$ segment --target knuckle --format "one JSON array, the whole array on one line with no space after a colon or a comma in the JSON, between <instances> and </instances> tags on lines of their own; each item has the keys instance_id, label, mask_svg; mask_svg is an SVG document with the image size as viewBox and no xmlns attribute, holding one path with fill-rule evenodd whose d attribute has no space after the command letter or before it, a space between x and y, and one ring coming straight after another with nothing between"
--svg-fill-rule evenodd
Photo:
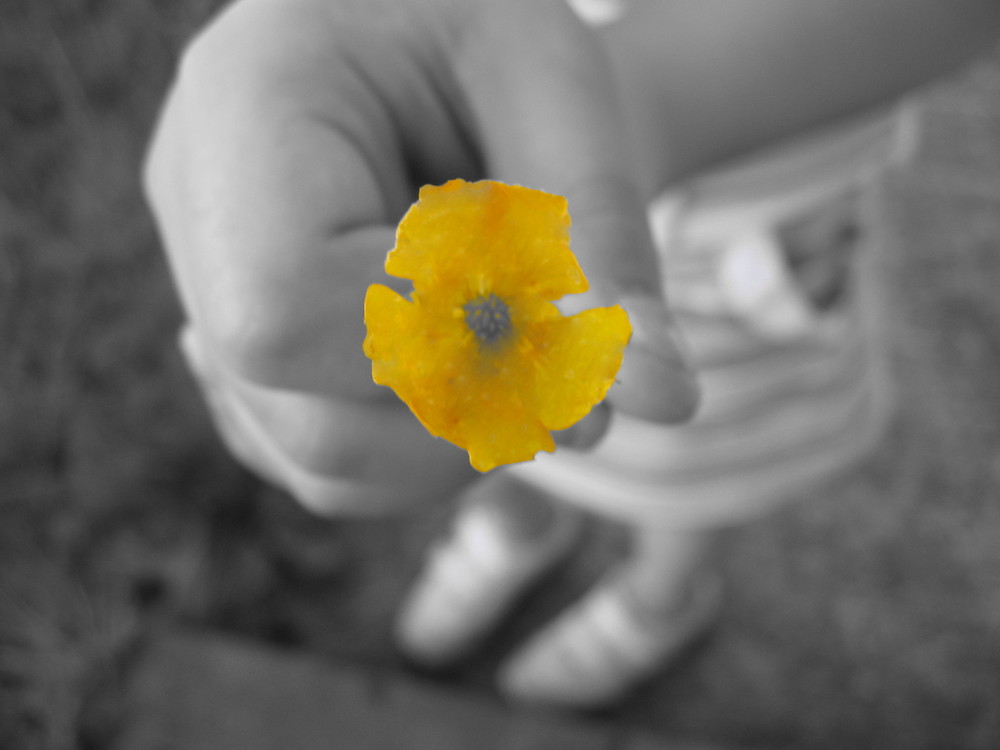
<instances>
[{"instance_id":1,"label":"knuckle","mask_svg":"<svg viewBox=\"0 0 1000 750\"><path fill-rule=\"evenodd\" d=\"M297 469L312 475L334 478L355 478L364 473L365 453L360 441L356 437L358 430L351 430L351 417L335 404L324 399L324 403L302 408L299 418L271 420L272 438L279 450Z\"/></svg>"},{"instance_id":2,"label":"knuckle","mask_svg":"<svg viewBox=\"0 0 1000 750\"><path fill-rule=\"evenodd\" d=\"M328 440L317 434L292 434L282 436L279 441L291 461L300 469L312 474L330 478L348 479L357 476L359 467L359 457L355 448L335 433Z\"/></svg>"},{"instance_id":3,"label":"knuckle","mask_svg":"<svg viewBox=\"0 0 1000 750\"><path fill-rule=\"evenodd\" d=\"M221 361L236 375L252 383L264 385L275 384L279 381L291 354L286 325L274 317L262 318L259 309L249 309L254 306L241 302L231 302L224 304L216 303L206 306L200 321L204 334Z\"/></svg>"}]
</instances>

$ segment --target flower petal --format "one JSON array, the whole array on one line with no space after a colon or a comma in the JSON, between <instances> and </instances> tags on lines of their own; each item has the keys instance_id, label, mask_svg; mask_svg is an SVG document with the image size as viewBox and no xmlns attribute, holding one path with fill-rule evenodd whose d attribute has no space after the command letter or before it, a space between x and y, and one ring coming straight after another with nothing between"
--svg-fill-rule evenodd
<instances>
[{"instance_id":1,"label":"flower petal","mask_svg":"<svg viewBox=\"0 0 1000 750\"><path fill-rule=\"evenodd\" d=\"M627 313L619 306L585 310L573 316L539 321L523 333L536 350L534 356L538 358L532 383L532 398L538 417L551 430L565 429L580 420L602 399L613 384L631 334L631 328Z\"/></svg>"},{"instance_id":2,"label":"flower petal","mask_svg":"<svg viewBox=\"0 0 1000 750\"><path fill-rule=\"evenodd\" d=\"M497 466L532 460L539 451L555 451L555 443L550 433L537 418L530 415L522 408L520 412L521 419L512 419L510 411L492 414L493 419L483 418L489 416L486 412L479 419L468 420L465 426L465 440L472 467L483 473Z\"/></svg>"},{"instance_id":3,"label":"flower petal","mask_svg":"<svg viewBox=\"0 0 1000 750\"><path fill-rule=\"evenodd\" d=\"M460 180L453 180L441 186L426 186L420 189L418 202L411 207L398 226L396 246L387 257L386 270L389 274L413 280L416 289L429 292L441 288L476 294L491 292L502 296L516 293L537 295L549 300L587 290L587 282L569 247L569 216L564 198L528 188L489 181L470 183Z\"/></svg>"},{"instance_id":4,"label":"flower petal","mask_svg":"<svg viewBox=\"0 0 1000 750\"><path fill-rule=\"evenodd\" d=\"M518 384L521 379L510 368L500 371L469 373L460 381L460 387L449 391L453 395L445 409L440 401L431 422L434 427L431 431L465 448L468 452L472 466L480 471L486 471L499 465L531 460L539 450L553 451L556 446L549 432L528 403L524 404Z\"/></svg>"},{"instance_id":5,"label":"flower petal","mask_svg":"<svg viewBox=\"0 0 1000 750\"><path fill-rule=\"evenodd\" d=\"M365 352L373 361L373 378L376 383L391 387L430 433L468 450L473 468L486 471L498 465L529 460L540 450L554 450L554 442L542 420L523 402L522 395L532 396L533 390L524 388L534 366L518 357L511 349L484 352L461 326L381 285L371 285L366 296L365 321L369 331L365 341Z\"/></svg>"},{"instance_id":6,"label":"flower petal","mask_svg":"<svg viewBox=\"0 0 1000 750\"><path fill-rule=\"evenodd\" d=\"M364 344L365 353L372 361L372 376L375 383L392 387L402 397L401 391L417 393L426 388L438 386L438 381L446 382L474 356L472 337L462 322L446 310L425 307L419 300L410 301L386 286L376 284L369 287L365 301L365 323L368 331ZM403 398L409 405L410 400Z\"/></svg>"},{"instance_id":7,"label":"flower petal","mask_svg":"<svg viewBox=\"0 0 1000 750\"><path fill-rule=\"evenodd\" d=\"M365 352L372 360L373 381L392 388L428 431L467 450L473 466L480 471L533 458L539 450L552 451L556 447L549 431L567 428L587 414L604 396L613 383L631 332L627 314L619 307L588 310L565 319L552 301L567 293L584 291L588 285L568 246L569 219L564 199L538 191L490 182L467 183L457 179L440 187L426 187L399 226L396 248L387 256L386 271L412 280L415 288L409 300L381 284L369 287L365 302Z\"/></svg>"}]
</instances>

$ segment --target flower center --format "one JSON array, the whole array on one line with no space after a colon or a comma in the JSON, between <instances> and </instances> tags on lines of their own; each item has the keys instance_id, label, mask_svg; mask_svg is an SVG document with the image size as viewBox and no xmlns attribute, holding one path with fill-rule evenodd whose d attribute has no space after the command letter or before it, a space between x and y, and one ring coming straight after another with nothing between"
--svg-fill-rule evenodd
<instances>
[{"instance_id":1,"label":"flower center","mask_svg":"<svg viewBox=\"0 0 1000 750\"><path fill-rule=\"evenodd\" d=\"M508 335L511 330L510 310L507 304L501 299L493 294L489 294L474 299L466 303L463 307L465 314L465 322L482 344L495 344Z\"/></svg>"}]
</instances>

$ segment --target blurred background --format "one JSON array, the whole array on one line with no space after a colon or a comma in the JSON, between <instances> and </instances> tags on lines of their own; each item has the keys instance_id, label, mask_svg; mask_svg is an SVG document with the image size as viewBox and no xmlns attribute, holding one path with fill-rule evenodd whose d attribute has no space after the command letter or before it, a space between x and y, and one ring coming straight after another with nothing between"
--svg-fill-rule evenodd
<instances>
[{"instance_id":1,"label":"blurred background","mask_svg":"<svg viewBox=\"0 0 1000 750\"><path fill-rule=\"evenodd\" d=\"M392 612L426 545L448 516L446 505L414 518L362 521L316 519L236 466L219 445L173 343L181 316L138 183L141 155L184 40L221 4L215 0L0 0L0 747L19 750L110 747L126 718L129 673L145 646L159 634L182 626L284 647L365 669L398 670L388 637ZM918 103L921 137L916 160L888 176L878 199L884 204L896 363L903 411L883 448L860 471L772 518L736 533L721 562L733 583L723 622L699 656L666 675L624 709L627 720L654 732L752 748L1000 748L1000 165L1000 55L930 90ZM622 547L617 529L594 524L587 548L512 626L511 640L580 591ZM455 678L462 689L488 699L493 652Z\"/></svg>"}]
</instances>

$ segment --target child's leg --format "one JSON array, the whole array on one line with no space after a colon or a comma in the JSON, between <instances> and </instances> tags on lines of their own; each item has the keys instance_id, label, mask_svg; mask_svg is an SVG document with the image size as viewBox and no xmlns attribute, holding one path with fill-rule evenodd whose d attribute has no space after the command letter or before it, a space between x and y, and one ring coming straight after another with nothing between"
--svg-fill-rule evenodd
<instances>
[{"instance_id":1,"label":"child's leg","mask_svg":"<svg viewBox=\"0 0 1000 750\"><path fill-rule=\"evenodd\" d=\"M633 551L621 574L621 579L637 607L647 612L668 614L682 608L706 572L706 558L719 532L713 529L663 529L640 526L632 529Z\"/></svg>"},{"instance_id":2,"label":"child's leg","mask_svg":"<svg viewBox=\"0 0 1000 750\"><path fill-rule=\"evenodd\" d=\"M513 541L526 543L544 537L554 524L557 511L552 501L538 490L500 475L483 481L465 500L466 504L478 506L498 525L500 533Z\"/></svg>"}]
</instances>

